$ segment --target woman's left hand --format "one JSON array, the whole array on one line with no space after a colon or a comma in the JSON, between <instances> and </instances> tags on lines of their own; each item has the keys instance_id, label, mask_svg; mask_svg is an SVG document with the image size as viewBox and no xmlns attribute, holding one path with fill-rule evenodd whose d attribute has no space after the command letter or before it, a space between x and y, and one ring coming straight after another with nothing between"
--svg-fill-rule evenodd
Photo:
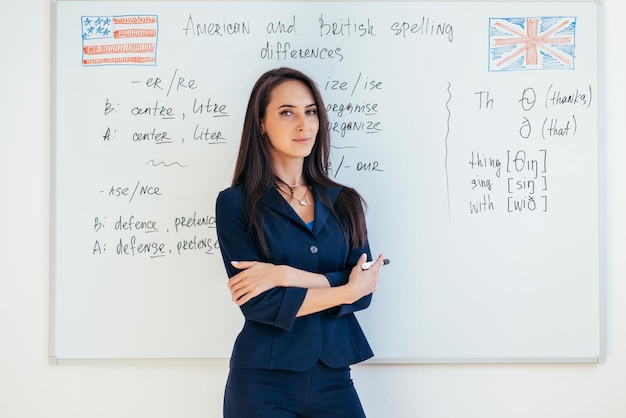
<instances>
[{"instance_id":1,"label":"woman's left hand","mask_svg":"<svg viewBox=\"0 0 626 418\"><path fill-rule=\"evenodd\" d=\"M273 264L255 261L234 261L230 264L242 271L229 279L228 284L232 299L239 306L243 305L251 299L266 291L278 286L279 266Z\"/></svg>"}]
</instances>

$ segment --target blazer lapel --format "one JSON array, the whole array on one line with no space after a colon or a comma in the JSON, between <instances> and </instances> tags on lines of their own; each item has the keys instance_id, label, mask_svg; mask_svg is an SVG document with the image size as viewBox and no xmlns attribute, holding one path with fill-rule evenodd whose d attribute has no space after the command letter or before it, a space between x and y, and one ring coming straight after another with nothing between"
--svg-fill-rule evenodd
<instances>
[{"instance_id":1,"label":"blazer lapel","mask_svg":"<svg viewBox=\"0 0 626 418\"><path fill-rule=\"evenodd\" d=\"M314 212L315 216L312 233L316 236L319 234L322 228L325 224L329 216L331 216L331 212L329 208L320 200L319 195L316 190L314 191L315 207ZM331 188L327 189L328 196L330 200L331 205L335 206L334 205L341 189L340 186L336 188Z\"/></svg>"},{"instance_id":2,"label":"blazer lapel","mask_svg":"<svg viewBox=\"0 0 626 418\"><path fill-rule=\"evenodd\" d=\"M286 201L275 188L271 188L266 194L264 198L264 203L271 209L275 211L285 217L289 219L300 219L290 206Z\"/></svg>"},{"instance_id":3,"label":"blazer lapel","mask_svg":"<svg viewBox=\"0 0 626 418\"><path fill-rule=\"evenodd\" d=\"M289 221L299 223L303 227L308 229L302 220L280 194L277 190L273 188L265 196L264 201L268 207L284 217ZM313 191L315 205L314 212L314 220L312 232L314 236L318 236L331 213L330 209L327 207L319 197L317 190ZM327 189L328 196L333 206L341 190L341 187Z\"/></svg>"}]
</instances>

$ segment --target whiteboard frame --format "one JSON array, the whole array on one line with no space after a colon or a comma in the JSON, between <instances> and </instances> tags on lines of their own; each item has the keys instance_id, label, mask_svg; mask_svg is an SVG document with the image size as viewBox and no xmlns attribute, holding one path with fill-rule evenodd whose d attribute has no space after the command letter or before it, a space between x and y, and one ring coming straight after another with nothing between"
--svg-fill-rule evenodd
<instances>
[{"instance_id":1,"label":"whiteboard frame","mask_svg":"<svg viewBox=\"0 0 626 418\"><path fill-rule=\"evenodd\" d=\"M460 364L509 364L598 363L605 363L607 359L607 320L606 305L607 293L605 264L606 254L606 223L603 215L607 212L606 201L607 197L605 168L607 157L606 152L605 107L606 87L604 79L606 56L604 30L604 8L597 7L597 49L598 65L597 82L599 94L598 107L598 168L599 247L600 267L599 275L600 313L600 355L596 357L564 358L430 358L374 358L361 363L363 366L372 365ZM57 95L56 72L56 27L57 15L56 4L78 2L86 0L51 0L51 88L50 112L51 116L50 180L51 200L50 225L50 260L49 305L49 339L48 362L52 365L90 363L109 363L113 362L132 363L172 362L176 363L185 362L227 366L228 358L92 358L59 358L56 354L55 327L56 297L56 282L55 271L56 249L54 242L58 229L55 221L56 201L55 185L56 181L56 110L54 104ZM599 6L603 5L604 0L551 0L556 2L571 3L594 3ZM305 1L283 0L269 0L273 2L298 3L315 2L327 2L330 0L311 0ZM541 0L503 0L512 3L541 3ZM382 0L342 0L342 2L367 3L376 3ZM431 2L434 0L394 0L394 2L411 3ZM473 3L473 0L443 0L447 2ZM199 2L219 2L225 0L189 0ZM502 2L498 0L482 0L477 3ZM111 1L119 0L94 0L93 3ZM156 0L156 2L170 2L173 0ZM258 0L258 2L267 2L267 0ZM148 2L150 0L135 0Z\"/></svg>"}]
</instances>

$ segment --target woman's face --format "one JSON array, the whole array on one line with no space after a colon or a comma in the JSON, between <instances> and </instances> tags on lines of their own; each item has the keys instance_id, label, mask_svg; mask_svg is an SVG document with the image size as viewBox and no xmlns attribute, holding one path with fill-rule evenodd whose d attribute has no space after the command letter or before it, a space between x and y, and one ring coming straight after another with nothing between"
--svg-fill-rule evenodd
<instances>
[{"instance_id":1,"label":"woman's face","mask_svg":"<svg viewBox=\"0 0 626 418\"><path fill-rule=\"evenodd\" d=\"M274 163L286 162L293 159L302 159L311 153L319 128L319 122L316 103L310 90L306 84L297 80L289 80L280 84L273 89L270 96L270 101L267 106L264 118L261 122L262 130L267 136L270 146L270 150Z\"/></svg>"}]
</instances>

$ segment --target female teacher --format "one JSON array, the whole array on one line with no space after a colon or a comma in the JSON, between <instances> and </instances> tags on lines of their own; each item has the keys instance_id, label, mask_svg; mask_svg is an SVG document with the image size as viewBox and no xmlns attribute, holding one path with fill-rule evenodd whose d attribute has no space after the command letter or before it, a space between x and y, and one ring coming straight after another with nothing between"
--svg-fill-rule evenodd
<instances>
[{"instance_id":1,"label":"female teacher","mask_svg":"<svg viewBox=\"0 0 626 418\"><path fill-rule=\"evenodd\" d=\"M228 286L233 300L243 311L245 323L234 345L224 399L224 416L230 418L281 418L285 417L348 418L365 417L364 412L350 376L350 365L370 358L373 354L353 312L369 307L383 260L381 255L370 269L362 270L360 266L371 257L367 236L362 199L356 191L332 181L328 174L330 145L327 114L320 93L312 80L301 72L286 67L263 73L253 88L248 105L232 186L219 194L216 204L217 230L220 247L229 278Z\"/></svg>"}]
</instances>

